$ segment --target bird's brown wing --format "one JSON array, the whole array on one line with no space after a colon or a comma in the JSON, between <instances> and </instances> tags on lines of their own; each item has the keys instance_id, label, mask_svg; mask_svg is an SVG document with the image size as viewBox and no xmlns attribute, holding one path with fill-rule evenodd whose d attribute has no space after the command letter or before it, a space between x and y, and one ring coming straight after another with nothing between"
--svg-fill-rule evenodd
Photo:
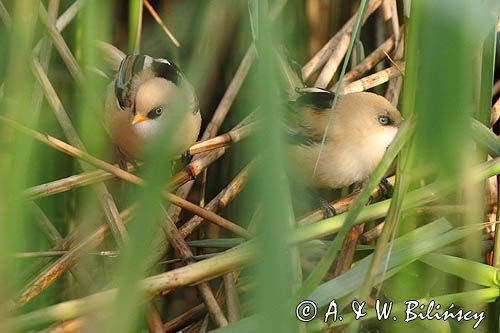
<instances>
[{"instance_id":1,"label":"bird's brown wing","mask_svg":"<svg viewBox=\"0 0 500 333\"><path fill-rule=\"evenodd\" d=\"M310 145L320 143L322 139L328 117L328 113L333 104L334 94L330 91L314 88L314 91L304 92L297 100L288 102L287 107L287 113L285 117L289 143L301 145Z\"/></svg>"}]
</instances>

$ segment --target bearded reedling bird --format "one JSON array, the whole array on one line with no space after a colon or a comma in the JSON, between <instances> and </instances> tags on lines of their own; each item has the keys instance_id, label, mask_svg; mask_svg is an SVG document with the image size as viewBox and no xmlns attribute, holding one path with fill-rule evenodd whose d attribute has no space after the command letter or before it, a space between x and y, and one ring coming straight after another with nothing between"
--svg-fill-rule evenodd
<instances>
[{"instance_id":1,"label":"bearded reedling bird","mask_svg":"<svg viewBox=\"0 0 500 333\"><path fill-rule=\"evenodd\" d=\"M197 140L201 125L201 117L197 99L193 88L178 68L171 62L164 59L155 59L146 55L128 55L121 62L115 81L108 88L105 110L105 123L110 136L118 151L122 161L141 158L153 139L160 134L162 130L172 129L176 131L168 144L174 154L182 154Z\"/></svg>"},{"instance_id":2,"label":"bearded reedling bird","mask_svg":"<svg viewBox=\"0 0 500 333\"><path fill-rule=\"evenodd\" d=\"M316 188L323 188L334 189L365 182L380 162L386 150L393 140L403 120L398 110L385 98L375 94L366 92L353 93L340 96L333 111L331 109L335 95L330 91L314 88L310 89L294 101L289 103L289 117L293 120L288 126L291 140L287 152L291 161L291 171L301 182ZM333 113L319 161L316 165L326 124L328 122L329 112Z\"/></svg>"}]
</instances>

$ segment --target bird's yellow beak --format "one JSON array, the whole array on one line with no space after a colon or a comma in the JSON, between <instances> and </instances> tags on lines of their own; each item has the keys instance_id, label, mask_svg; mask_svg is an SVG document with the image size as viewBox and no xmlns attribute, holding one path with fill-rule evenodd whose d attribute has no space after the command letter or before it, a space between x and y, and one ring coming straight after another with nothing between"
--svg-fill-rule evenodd
<instances>
[{"instance_id":1,"label":"bird's yellow beak","mask_svg":"<svg viewBox=\"0 0 500 333\"><path fill-rule=\"evenodd\" d=\"M133 125L140 123L148 119L145 116L141 115L135 115L132 122Z\"/></svg>"}]
</instances>

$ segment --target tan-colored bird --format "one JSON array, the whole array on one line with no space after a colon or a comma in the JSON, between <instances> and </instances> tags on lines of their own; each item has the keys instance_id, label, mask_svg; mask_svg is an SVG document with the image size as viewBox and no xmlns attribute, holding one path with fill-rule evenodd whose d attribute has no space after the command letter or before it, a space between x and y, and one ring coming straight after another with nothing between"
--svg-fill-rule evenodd
<instances>
[{"instance_id":1,"label":"tan-colored bird","mask_svg":"<svg viewBox=\"0 0 500 333\"><path fill-rule=\"evenodd\" d=\"M327 90L315 89L305 93L295 101L290 103L293 122L291 126L292 134L288 152L291 162L292 173L301 181L316 188L339 188L366 181L381 160L387 148L393 140L402 121L399 111L385 98L375 94L366 92L353 93L345 95L339 97L333 112L330 126L326 135L326 140L318 163L316 167L325 128L335 95Z\"/></svg>"},{"instance_id":2,"label":"tan-colored bird","mask_svg":"<svg viewBox=\"0 0 500 333\"><path fill-rule=\"evenodd\" d=\"M164 59L154 59L146 55L128 55L121 63L115 80L108 88L105 110L105 123L109 134L123 159L128 160L140 159L151 142L164 130L175 130L174 134L169 137L171 141L167 143L174 154L182 154L195 142L198 137L201 125L201 117L197 99L193 88L178 68L171 62Z\"/></svg>"}]
</instances>

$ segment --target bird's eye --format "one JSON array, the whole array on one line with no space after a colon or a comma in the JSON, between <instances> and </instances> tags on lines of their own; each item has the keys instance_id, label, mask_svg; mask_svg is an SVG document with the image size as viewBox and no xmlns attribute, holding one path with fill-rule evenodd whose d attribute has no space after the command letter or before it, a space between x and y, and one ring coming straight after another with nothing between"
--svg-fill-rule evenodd
<instances>
[{"instance_id":1,"label":"bird's eye","mask_svg":"<svg viewBox=\"0 0 500 333\"><path fill-rule=\"evenodd\" d=\"M153 108L148 114L148 118L153 119L158 117L162 114L164 110L163 107L155 107L157 108Z\"/></svg>"},{"instance_id":2,"label":"bird's eye","mask_svg":"<svg viewBox=\"0 0 500 333\"><path fill-rule=\"evenodd\" d=\"M385 126L390 124L390 120L389 117L385 116L379 116L378 121L381 125Z\"/></svg>"}]
</instances>

